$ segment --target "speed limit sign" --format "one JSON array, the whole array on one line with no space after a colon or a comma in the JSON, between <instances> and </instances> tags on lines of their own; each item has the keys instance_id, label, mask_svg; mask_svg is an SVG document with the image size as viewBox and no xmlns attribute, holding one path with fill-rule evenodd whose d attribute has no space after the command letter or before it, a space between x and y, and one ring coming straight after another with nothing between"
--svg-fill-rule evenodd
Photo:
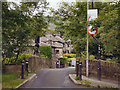
<instances>
[{"instance_id":1,"label":"speed limit sign","mask_svg":"<svg viewBox=\"0 0 120 90\"><path fill-rule=\"evenodd\" d=\"M97 30L91 31L93 27L93 25L91 25L87 28L87 32L91 35L93 35L97 33L98 32L98 28L94 28Z\"/></svg>"}]
</instances>

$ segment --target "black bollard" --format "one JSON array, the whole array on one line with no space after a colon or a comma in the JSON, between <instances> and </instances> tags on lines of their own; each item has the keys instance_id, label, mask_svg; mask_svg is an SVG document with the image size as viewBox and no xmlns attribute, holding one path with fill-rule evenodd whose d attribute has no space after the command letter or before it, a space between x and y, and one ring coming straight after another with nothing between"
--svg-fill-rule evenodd
<instances>
[{"instance_id":1,"label":"black bollard","mask_svg":"<svg viewBox=\"0 0 120 90\"><path fill-rule=\"evenodd\" d=\"M78 76L79 68L79 61L76 61L76 78Z\"/></svg>"},{"instance_id":2,"label":"black bollard","mask_svg":"<svg viewBox=\"0 0 120 90\"><path fill-rule=\"evenodd\" d=\"M56 68L59 68L59 61L56 61Z\"/></svg>"},{"instance_id":3,"label":"black bollard","mask_svg":"<svg viewBox=\"0 0 120 90\"><path fill-rule=\"evenodd\" d=\"M69 59L69 66L71 66L71 61Z\"/></svg>"},{"instance_id":4,"label":"black bollard","mask_svg":"<svg viewBox=\"0 0 120 90\"><path fill-rule=\"evenodd\" d=\"M21 79L24 79L24 61L22 61L22 68L21 75Z\"/></svg>"},{"instance_id":5,"label":"black bollard","mask_svg":"<svg viewBox=\"0 0 120 90\"><path fill-rule=\"evenodd\" d=\"M82 80L82 62L79 63L80 71L79 76L79 80Z\"/></svg>"},{"instance_id":6,"label":"black bollard","mask_svg":"<svg viewBox=\"0 0 120 90\"><path fill-rule=\"evenodd\" d=\"M57 61L57 68L59 68L59 61Z\"/></svg>"},{"instance_id":7,"label":"black bollard","mask_svg":"<svg viewBox=\"0 0 120 90\"><path fill-rule=\"evenodd\" d=\"M28 60L26 60L26 67L27 77L28 75Z\"/></svg>"}]
</instances>

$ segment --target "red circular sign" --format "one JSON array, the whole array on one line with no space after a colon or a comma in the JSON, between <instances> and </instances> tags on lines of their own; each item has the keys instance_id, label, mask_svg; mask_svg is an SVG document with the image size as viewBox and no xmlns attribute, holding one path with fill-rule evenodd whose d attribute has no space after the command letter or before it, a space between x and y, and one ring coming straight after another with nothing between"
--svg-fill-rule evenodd
<instances>
[{"instance_id":1,"label":"red circular sign","mask_svg":"<svg viewBox=\"0 0 120 90\"><path fill-rule=\"evenodd\" d=\"M98 28L97 27L95 31L89 31L91 30L93 26L91 25L87 28L87 32L91 35L93 35L97 33L98 32Z\"/></svg>"}]
</instances>

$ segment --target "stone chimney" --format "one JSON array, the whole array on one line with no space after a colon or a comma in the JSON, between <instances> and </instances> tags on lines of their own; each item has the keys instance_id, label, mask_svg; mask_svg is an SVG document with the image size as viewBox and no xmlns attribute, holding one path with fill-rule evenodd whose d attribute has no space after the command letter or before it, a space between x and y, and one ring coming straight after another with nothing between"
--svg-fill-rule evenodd
<instances>
[{"instance_id":1,"label":"stone chimney","mask_svg":"<svg viewBox=\"0 0 120 90\"><path fill-rule=\"evenodd\" d=\"M51 31L49 31L45 34L50 35L52 35L53 32Z\"/></svg>"}]
</instances>

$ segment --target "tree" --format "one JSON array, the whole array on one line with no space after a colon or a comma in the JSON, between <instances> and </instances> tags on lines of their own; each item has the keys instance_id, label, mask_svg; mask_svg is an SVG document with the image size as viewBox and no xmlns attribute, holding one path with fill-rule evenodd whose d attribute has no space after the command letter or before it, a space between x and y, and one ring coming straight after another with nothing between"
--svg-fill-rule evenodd
<instances>
[{"instance_id":1,"label":"tree","mask_svg":"<svg viewBox=\"0 0 120 90\"><path fill-rule=\"evenodd\" d=\"M86 29L87 22L86 18L87 14L87 4L84 2L77 2L70 4L63 2L58 10L55 10L54 13L55 22L54 22L56 26L56 30L59 31L64 32L64 37L67 41L67 39L71 39L72 41L73 46L76 51L77 54L80 55L81 55L82 52L86 51L86 33L87 27ZM120 46L118 42L120 42L119 35L119 15L119 2L109 2L105 3L99 2L95 2L94 5L95 10L97 7L98 11L98 18L93 22L89 22L95 25L94 26L99 28L99 33L95 35L96 38L100 40L101 44L101 48L102 54L101 52L102 57L106 58L112 56L110 57L115 57L115 59L119 60L119 56ZM97 42L89 35L89 52L90 54L94 54L97 58L98 49L97 46ZM91 4L90 2L89 8L91 8Z\"/></svg>"},{"instance_id":2,"label":"tree","mask_svg":"<svg viewBox=\"0 0 120 90\"><path fill-rule=\"evenodd\" d=\"M119 23L120 25L119 16L119 2L114 2L116 3L107 3L107 5L103 8L105 9L103 9L99 12L99 16L97 20L94 22L98 22L97 24L99 27L99 32L100 30L99 36L99 40L100 38L102 45L103 43L103 48L104 52L103 50L104 53L107 57L104 58L110 57L108 58L113 57L115 57L113 58L117 61L120 60L120 52L119 54L120 50L119 44L118 42L120 41L119 36L120 32L119 31Z\"/></svg>"},{"instance_id":3,"label":"tree","mask_svg":"<svg viewBox=\"0 0 120 90\"><path fill-rule=\"evenodd\" d=\"M2 3L2 10L3 8L2 13L2 28L3 26L2 36L3 44L2 42L3 51L3 55L4 59L6 57L10 57L14 55L15 55L16 52L18 56L25 44L26 45L28 41L28 34L30 31L28 29L25 21L27 21L28 17L24 16L22 12L21 13L19 9L15 10L10 8L9 5L11 4L16 5L14 6L18 8L15 3L4 3L6 2Z\"/></svg>"},{"instance_id":4,"label":"tree","mask_svg":"<svg viewBox=\"0 0 120 90\"><path fill-rule=\"evenodd\" d=\"M86 37L85 39L86 34L85 30L86 31L87 24L86 20L87 22L86 17L87 19L86 13L87 15L87 9L86 2L75 2L70 4L65 2L63 2L58 10L54 11L54 17L55 22L54 22L56 26L56 31L60 31L60 32L64 33L64 38L67 42L68 39L71 39L72 41L73 46L77 54L80 55L82 51L84 51L86 47L85 48L86 42L85 44Z\"/></svg>"},{"instance_id":5,"label":"tree","mask_svg":"<svg viewBox=\"0 0 120 90\"><path fill-rule=\"evenodd\" d=\"M46 1L44 0L43 1L37 2L23 2L19 5L18 5L14 3L3 2L2 5L2 17L3 15L2 23L3 29L2 33L3 37L2 36L3 44L2 42L3 51L2 49L3 57L4 58L9 58L13 56L16 56L16 61L17 59L19 54L22 53L23 50L25 50L25 46L29 46L27 45L29 44L31 39L35 39L32 33L34 33L34 35L39 35L39 32L40 34L45 26L46 28L47 23L44 22L44 18L43 13L46 6ZM34 11L39 11L34 15L33 16ZM39 10L42 6L42 12ZM13 7L12 8L10 7L11 3ZM36 19L34 18L35 16L36 18ZM34 25L34 27L31 26Z\"/></svg>"}]
</instances>

